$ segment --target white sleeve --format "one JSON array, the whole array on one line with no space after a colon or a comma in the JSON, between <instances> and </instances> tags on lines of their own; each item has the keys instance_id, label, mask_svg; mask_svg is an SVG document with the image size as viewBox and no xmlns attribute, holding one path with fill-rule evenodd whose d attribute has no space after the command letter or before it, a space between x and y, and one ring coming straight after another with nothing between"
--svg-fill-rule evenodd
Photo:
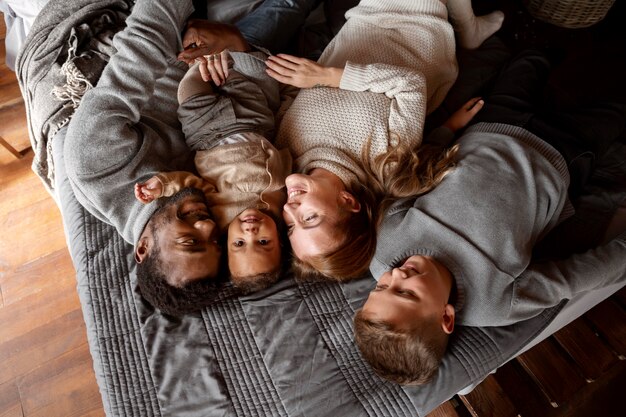
<instances>
[{"instance_id":1,"label":"white sleeve","mask_svg":"<svg viewBox=\"0 0 626 417\"><path fill-rule=\"evenodd\" d=\"M352 91L368 91L374 93L385 94L391 101L389 116L389 126L390 130L401 137L421 137L423 133L423 128L426 112L427 100L426 81L424 76L419 72L407 68L384 64L372 64L364 65L347 62L340 83L339 88Z\"/></svg>"}]
</instances>

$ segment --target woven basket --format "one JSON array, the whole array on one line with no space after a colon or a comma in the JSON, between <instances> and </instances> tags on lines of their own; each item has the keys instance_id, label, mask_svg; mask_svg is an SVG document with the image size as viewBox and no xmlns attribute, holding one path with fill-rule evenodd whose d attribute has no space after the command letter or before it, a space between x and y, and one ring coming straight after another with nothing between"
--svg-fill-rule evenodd
<instances>
[{"instance_id":1,"label":"woven basket","mask_svg":"<svg viewBox=\"0 0 626 417\"><path fill-rule=\"evenodd\" d=\"M535 18L552 24L558 26L568 28L583 28L588 27L598 22L604 18L611 7L616 0L525 0L526 7L531 15Z\"/></svg>"}]
</instances>

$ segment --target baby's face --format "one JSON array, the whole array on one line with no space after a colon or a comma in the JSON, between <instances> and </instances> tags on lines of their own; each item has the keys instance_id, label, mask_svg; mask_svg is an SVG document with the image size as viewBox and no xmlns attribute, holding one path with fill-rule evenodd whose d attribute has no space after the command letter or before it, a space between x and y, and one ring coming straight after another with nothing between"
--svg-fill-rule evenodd
<instances>
[{"instance_id":1,"label":"baby's face","mask_svg":"<svg viewBox=\"0 0 626 417\"><path fill-rule=\"evenodd\" d=\"M227 243L228 257L228 264L231 275L236 276L247 276L276 271L281 263L281 247L276 224L272 218L259 210L250 208L245 210L235 217L229 226Z\"/></svg>"}]
</instances>

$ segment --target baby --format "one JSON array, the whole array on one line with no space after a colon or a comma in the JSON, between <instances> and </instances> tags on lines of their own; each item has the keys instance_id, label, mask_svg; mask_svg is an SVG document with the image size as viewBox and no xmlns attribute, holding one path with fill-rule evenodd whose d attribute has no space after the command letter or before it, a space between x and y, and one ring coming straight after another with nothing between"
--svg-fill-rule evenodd
<instances>
[{"instance_id":1,"label":"baby","mask_svg":"<svg viewBox=\"0 0 626 417\"><path fill-rule=\"evenodd\" d=\"M196 153L194 162L200 177L188 172L162 172L144 182L135 185L135 197L143 203L149 203L156 198L171 196L182 188L199 188L205 193L213 216L222 233L227 233L228 266L233 284L245 292L253 292L269 286L278 279L281 269L281 211L286 198L284 180L291 170L291 158L287 150L279 151L265 138L273 137L275 122L274 117L280 106L279 84L265 73L266 53L262 51L246 52L225 52L207 56L212 71L220 70L220 76L212 77L213 83L203 81L198 62L192 66L179 85L178 95L179 107L178 114L187 144Z\"/></svg>"}]
</instances>

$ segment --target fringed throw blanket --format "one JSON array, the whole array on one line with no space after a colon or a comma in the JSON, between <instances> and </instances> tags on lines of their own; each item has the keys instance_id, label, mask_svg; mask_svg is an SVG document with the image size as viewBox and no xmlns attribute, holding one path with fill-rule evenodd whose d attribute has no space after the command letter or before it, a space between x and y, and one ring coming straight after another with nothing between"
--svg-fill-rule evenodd
<instances>
[{"instance_id":1,"label":"fringed throw blanket","mask_svg":"<svg viewBox=\"0 0 626 417\"><path fill-rule=\"evenodd\" d=\"M113 35L124 28L124 22L131 9L131 0L105 0L97 2L90 0L62 0L49 2L44 8L33 26L24 46L17 58L16 70L21 90L25 100L27 112L28 130L35 156L32 167L34 172L39 176L50 191L54 189L54 168L50 150L50 142L60 128L68 123L83 94L95 85L110 56L115 52L111 42Z\"/></svg>"}]
</instances>

